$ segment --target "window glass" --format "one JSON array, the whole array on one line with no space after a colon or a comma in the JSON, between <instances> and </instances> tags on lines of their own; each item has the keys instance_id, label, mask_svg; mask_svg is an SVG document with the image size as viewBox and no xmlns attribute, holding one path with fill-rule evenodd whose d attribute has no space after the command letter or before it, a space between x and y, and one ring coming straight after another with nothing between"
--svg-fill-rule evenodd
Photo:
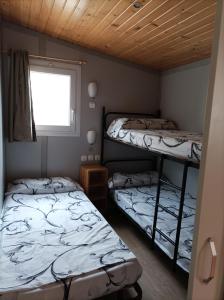
<instances>
[{"instance_id":1,"label":"window glass","mask_svg":"<svg viewBox=\"0 0 224 300\"><path fill-rule=\"evenodd\" d=\"M70 126L70 103L71 81L71 76L58 74L39 72L35 71L31 71L31 82L33 105L35 125L47 125L66 126Z\"/></svg>"},{"instance_id":2,"label":"window glass","mask_svg":"<svg viewBox=\"0 0 224 300\"><path fill-rule=\"evenodd\" d=\"M36 130L38 136L80 136L80 109L81 87L81 66L68 63L54 62L46 60L36 59L30 59L30 76L34 118Z\"/></svg>"}]
</instances>

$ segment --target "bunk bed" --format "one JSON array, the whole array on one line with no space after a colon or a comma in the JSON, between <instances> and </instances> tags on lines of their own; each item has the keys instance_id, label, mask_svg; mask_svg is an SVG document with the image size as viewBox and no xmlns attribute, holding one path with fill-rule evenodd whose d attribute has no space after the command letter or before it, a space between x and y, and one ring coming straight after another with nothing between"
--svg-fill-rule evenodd
<instances>
[{"instance_id":1,"label":"bunk bed","mask_svg":"<svg viewBox=\"0 0 224 300\"><path fill-rule=\"evenodd\" d=\"M68 178L56 177L52 178L32 179L22 179L16 180L8 187L0 220L0 299L4 300L11 299L65 299L94 299L104 295L119 291L125 287L134 287L137 293L136 299L141 299L142 293L137 281L141 274L142 270L136 258L86 196L81 186Z\"/></svg>"},{"instance_id":2,"label":"bunk bed","mask_svg":"<svg viewBox=\"0 0 224 300\"><path fill-rule=\"evenodd\" d=\"M149 129L145 127L146 118L150 118L159 119L159 113L155 114L117 112L106 112L103 106L102 119L101 158L101 163L105 165L118 162L127 162L133 160L127 159L119 159L105 160L105 142L121 143L131 147L135 147L149 152L150 156L150 160L154 160L154 166L158 166L158 180L157 184L150 187L139 187L116 189L113 190L113 194L114 202L117 206L134 224L138 226L151 241L153 246L156 245L172 260L174 270L178 266L186 272L188 272L191 258L191 246L193 234L196 200L193 196L186 192L186 185L188 172L189 168L199 168L202 148L202 135L178 130L171 125L171 129L167 130L166 126L158 130ZM174 161L183 165L182 181L180 187L172 183L163 175L164 171L164 164L165 160ZM132 121L137 118L136 129L130 128L126 126L130 119ZM135 157L133 161L140 161Z\"/></svg>"}]
</instances>

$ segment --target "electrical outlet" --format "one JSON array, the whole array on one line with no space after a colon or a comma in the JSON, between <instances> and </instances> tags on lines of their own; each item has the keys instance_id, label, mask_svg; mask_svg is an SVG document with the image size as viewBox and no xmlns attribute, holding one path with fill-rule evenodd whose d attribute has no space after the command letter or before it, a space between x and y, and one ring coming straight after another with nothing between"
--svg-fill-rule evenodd
<instances>
[{"instance_id":1,"label":"electrical outlet","mask_svg":"<svg viewBox=\"0 0 224 300\"><path fill-rule=\"evenodd\" d=\"M87 155L81 155L81 162L86 162L87 160Z\"/></svg>"},{"instance_id":2,"label":"electrical outlet","mask_svg":"<svg viewBox=\"0 0 224 300\"><path fill-rule=\"evenodd\" d=\"M94 160L94 156L91 154L89 154L88 157L88 161L93 161Z\"/></svg>"},{"instance_id":3,"label":"electrical outlet","mask_svg":"<svg viewBox=\"0 0 224 300\"><path fill-rule=\"evenodd\" d=\"M95 160L96 161L100 161L100 155L99 154L95 154L95 158L94 156Z\"/></svg>"}]
</instances>

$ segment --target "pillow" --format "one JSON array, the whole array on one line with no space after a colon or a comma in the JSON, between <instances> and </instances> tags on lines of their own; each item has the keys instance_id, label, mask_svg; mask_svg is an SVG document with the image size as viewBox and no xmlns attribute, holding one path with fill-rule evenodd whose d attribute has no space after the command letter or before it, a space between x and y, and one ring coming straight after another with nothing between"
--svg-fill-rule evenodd
<instances>
[{"instance_id":1,"label":"pillow","mask_svg":"<svg viewBox=\"0 0 224 300\"><path fill-rule=\"evenodd\" d=\"M60 193L76 191L83 191L82 187L77 183L72 181L70 178L66 177L49 177L51 178L29 179L30 178L24 179L19 179L15 180L11 183L9 183L6 194L7 195L15 193L20 194L39 194Z\"/></svg>"},{"instance_id":2,"label":"pillow","mask_svg":"<svg viewBox=\"0 0 224 300\"><path fill-rule=\"evenodd\" d=\"M117 118L119 119L114 119L108 128L107 133L110 137L115 138L116 138L119 133L120 129L122 129L125 122L126 123L128 120L128 118Z\"/></svg>"},{"instance_id":3,"label":"pillow","mask_svg":"<svg viewBox=\"0 0 224 300\"><path fill-rule=\"evenodd\" d=\"M158 184L158 172L154 171L148 171L150 172L146 172L131 174L115 172L113 175L108 181L108 185L109 189L119 188L138 187L145 186L149 186Z\"/></svg>"},{"instance_id":4,"label":"pillow","mask_svg":"<svg viewBox=\"0 0 224 300\"><path fill-rule=\"evenodd\" d=\"M124 122L122 126L123 129L142 129L163 130L177 130L178 128L175 122L170 120L162 119L156 119L150 118L138 119L134 118L136 119L128 119L125 121Z\"/></svg>"}]
</instances>

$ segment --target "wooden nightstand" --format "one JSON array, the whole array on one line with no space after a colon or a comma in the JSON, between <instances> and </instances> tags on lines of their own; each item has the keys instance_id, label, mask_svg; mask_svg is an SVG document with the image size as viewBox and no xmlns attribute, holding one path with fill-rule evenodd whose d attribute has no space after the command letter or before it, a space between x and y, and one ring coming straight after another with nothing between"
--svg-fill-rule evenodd
<instances>
[{"instance_id":1,"label":"wooden nightstand","mask_svg":"<svg viewBox=\"0 0 224 300\"><path fill-rule=\"evenodd\" d=\"M91 164L93 165L82 165L80 169L80 182L85 192L92 202L101 212L105 213L107 209L107 189L108 171L106 167L99 165L95 165Z\"/></svg>"}]
</instances>

